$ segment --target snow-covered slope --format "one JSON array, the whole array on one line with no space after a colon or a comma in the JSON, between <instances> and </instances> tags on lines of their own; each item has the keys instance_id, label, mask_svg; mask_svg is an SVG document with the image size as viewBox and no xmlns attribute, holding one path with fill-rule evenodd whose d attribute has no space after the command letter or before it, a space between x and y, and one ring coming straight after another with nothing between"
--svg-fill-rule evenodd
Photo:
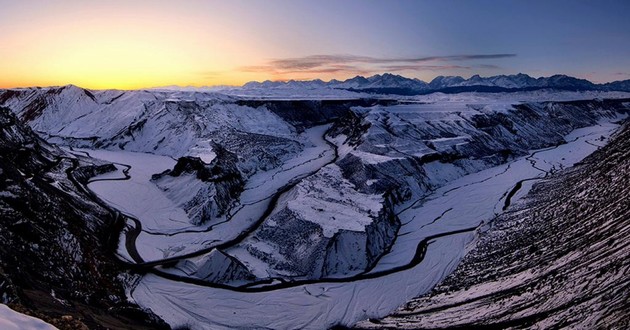
<instances>
[{"instance_id":1,"label":"snow-covered slope","mask_svg":"<svg viewBox=\"0 0 630 330\"><path fill-rule=\"evenodd\" d=\"M0 328L4 330L20 330L24 329L41 330L56 330L57 328L39 319L14 311L4 304L0 304Z\"/></svg>"},{"instance_id":2,"label":"snow-covered slope","mask_svg":"<svg viewBox=\"0 0 630 330\"><path fill-rule=\"evenodd\" d=\"M8 90L3 92L0 103L14 110L18 116L35 130L47 135L53 141L80 147L94 147L141 152L149 152L174 157L189 156L204 156L213 153L208 140L222 140L218 134L228 131L271 135L276 139L267 141L269 145L260 157L265 157L272 162L281 156L274 152L273 145L286 143L282 140L295 135L295 129L264 108L256 111L244 106L237 105L230 97L218 94L187 92L133 91L90 91L70 85L57 88ZM226 144L234 141L221 141Z\"/></svg>"},{"instance_id":3,"label":"snow-covered slope","mask_svg":"<svg viewBox=\"0 0 630 330\"><path fill-rule=\"evenodd\" d=\"M159 327L164 324L151 319L152 315L127 300L125 287L130 276L119 264L110 248L116 237L112 232L117 232L121 224L115 211L95 198L83 185L93 176L112 170L112 165L82 157L76 157L42 140L29 128L23 125L9 109L0 107L0 302L51 319L57 319L64 315L76 321L63 323L78 326L145 329ZM19 324L19 329L29 329L40 325L35 323ZM0 328L4 329L12 325L3 323L0 315ZM6 312L6 307L2 304L0 314Z\"/></svg>"}]
</instances>

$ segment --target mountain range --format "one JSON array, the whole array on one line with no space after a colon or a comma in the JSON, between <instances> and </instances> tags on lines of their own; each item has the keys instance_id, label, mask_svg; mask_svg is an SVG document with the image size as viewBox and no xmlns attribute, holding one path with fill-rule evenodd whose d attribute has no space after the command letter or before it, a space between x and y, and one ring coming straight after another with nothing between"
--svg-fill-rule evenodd
<instances>
[{"instance_id":1,"label":"mountain range","mask_svg":"<svg viewBox=\"0 0 630 330\"><path fill-rule=\"evenodd\" d=\"M358 76L342 81L333 79L327 82L318 79L307 81L290 80L285 82L277 81L249 82L243 85L241 89L252 90L275 89L320 89L324 88L355 91L379 94L389 94L408 95L427 94L435 92L451 93L468 92L508 92L547 89L574 91L630 91L630 80L618 81L600 84L593 83L587 80L559 74L547 77L534 78L526 74L521 73L513 75L501 75L486 77L474 75L468 79L458 76L438 76L428 83L416 78L409 78L389 73L384 73L368 77Z\"/></svg>"}]
</instances>

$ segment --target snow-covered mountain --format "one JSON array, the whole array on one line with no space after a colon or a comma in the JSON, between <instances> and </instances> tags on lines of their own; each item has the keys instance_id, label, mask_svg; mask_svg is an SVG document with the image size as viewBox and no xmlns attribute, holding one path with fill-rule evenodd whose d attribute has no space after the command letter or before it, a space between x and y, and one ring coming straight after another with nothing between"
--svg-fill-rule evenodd
<instances>
[{"instance_id":1,"label":"snow-covered mountain","mask_svg":"<svg viewBox=\"0 0 630 330\"><path fill-rule=\"evenodd\" d=\"M464 79L460 77L437 77L429 84L432 88L437 90L458 87L467 87L478 86L495 87L512 90L525 89L540 89L545 88L565 90L599 90L604 86L594 84L584 79L580 79L563 75L556 75L548 77L533 78L525 74L520 73L515 75L503 75L487 77L481 77L478 75L474 75L468 79Z\"/></svg>"},{"instance_id":2,"label":"snow-covered mountain","mask_svg":"<svg viewBox=\"0 0 630 330\"><path fill-rule=\"evenodd\" d=\"M320 80L304 81L296 81L292 80L285 82L276 81L254 82L247 83L240 88L222 89L229 93L237 93L237 91L306 90L345 90L365 93L415 95L436 92L456 93L472 91L491 92L512 92L522 90L548 89L574 91L630 91L629 80L603 84L595 84L587 80L563 75L555 75L548 77L534 78L526 74L521 73L514 75L502 75L486 77L474 75L468 79L457 76L438 76L428 83L422 81L388 73L380 75L379 74L369 77L358 76L343 81L333 80L326 82Z\"/></svg>"}]
</instances>

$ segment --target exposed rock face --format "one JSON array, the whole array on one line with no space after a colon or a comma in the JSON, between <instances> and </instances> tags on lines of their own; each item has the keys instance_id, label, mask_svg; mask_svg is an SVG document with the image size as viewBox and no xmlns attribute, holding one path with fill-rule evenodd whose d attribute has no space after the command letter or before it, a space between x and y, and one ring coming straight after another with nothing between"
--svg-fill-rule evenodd
<instances>
[{"instance_id":1,"label":"exposed rock face","mask_svg":"<svg viewBox=\"0 0 630 330\"><path fill-rule=\"evenodd\" d=\"M495 219L454 273L428 295L413 300L392 315L382 320L360 322L359 328L389 328L438 329L450 327L533 328L627 328L630 324L630 261L627 257L630 250L630 208L626 200L630 193L630 127L626 124L608 145L588 157L575 167L560 173L534 186L527 199L508 212Z\"/></svg>"},{"instance_id":2,"label":"exposed rock face","mask_svg":"<svg viewBox=\"0 0 630 330\"><path fill-rule=\"evenodd\" d=\"M117 226L116 215L96 202L74 182L68 174L81 165L89 165L71 157L40 139L29 128L23 127L8 109L0 107L0 284L0 298L2 303L8 303L52 317L71 314L92 328L144 328L159 327L160 323L134 305L126 301L123 272L110 251L117 243Z\"/></svg>"},{"instance_id":3,"label":"exposed rock face","mask_svg":"<svg viewBox=\"0 0 630 330\"><path fill-rule=\"evenodd\" d=\"M239 100L237 104L255 108L263 108L274 113L287 122L293 125L299 130L319 125L328 123L337 118L342 117L348 113L351 107L355 106L368 107L378 105L386 105L398 103L396 101L364 98L360 99L340 100L297 100L287 101L275 100L269 101L247 100Z\"/></svg>"},{"instance_id":4,"label":"exposed rock face","mask_svg":"<svg viewBox=\"0 0 630 330\"><path fill-rule=\"evenodd\" d=\"M366 226L364 231L339 230L330 240L326 249L326 254L322 271L322 277L337 277L349 274L355 274L371 269L382 255L387 252L393 242L400 227L400 223L393 211L393 206L390 200L386 199L383 207L374 221Z\"/></svg>"},{"instance_id":5,"label":"exposed rock face","mask_svg":"<svg viewBox=\"0 0 630 330\"><path fill-rule=\"evenodd\" d=\"M587 101L533 103L510 105L495 110L496 105L451 105L452 109L430 105L402 105L384 108L354 109L355 114L338 123L330 133L345 148L338 163L346 178L356 185L360 192L379 193L392 192L397 202L407 199L413 194L426 194L445 183L461 176L503 163L515 157L525 155L530 150L557 145L565 142L563 136L577 128L595 125L600 118L613 118L620 112L629 112L624 100L595 100Z\"/></svg>"},{"instance_id":6,"label":"exposed rock face","mask_svg":"<svg viewBox=\"0 0 630 330\"><path fill-rule=\"evenodd\" d=\"M371 125L371 123L365 120L365 115L353 111L349 111L334 122L329 132L330 136L335 137L343 134L346 138L342 143L352 146L356 146L362 143L363 134L366 134Z\"/></svg>"},{"instance_id":7,"label":"exposed rock face","mask_svg":"<svg viewBox=\"0 0 630 330\"><path fill-rule=\"evenodd\" d=\"M176 164L173 169L153 176L152 181L165 192L167 196L180 205L188 214L191 223L199 225L224 215L231 205L237 201L244 186L244 180L237 166L238 159L236 155L217 144L212 144L216 157L207 165L199 157L181 157Z\"/></svg>"}]
</instances>

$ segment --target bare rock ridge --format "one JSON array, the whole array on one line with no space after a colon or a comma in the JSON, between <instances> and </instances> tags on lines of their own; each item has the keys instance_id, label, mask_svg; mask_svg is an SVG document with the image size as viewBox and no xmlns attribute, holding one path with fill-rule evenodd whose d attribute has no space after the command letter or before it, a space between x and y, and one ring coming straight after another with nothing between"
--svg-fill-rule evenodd
<instances>
[{"instance_id":1,"label":"bare rock ridge","mask_svg":"<svg viewBox=\"0 0 630 330\"><path fill-rule=\"evenodd\" d=\"M627 256L630 251L630 208L626 200L630 193L630 126L626 124L609 144L582 161L579 165L559 173L536 185L525 200L510 211L495 218L457 269L429 294L413 300L385 319L360 322L357 328L399 328L422 329L467 328L593 328L620 329L630 327L630 262Z\"/></svg>"},{"instance_id":2,"label":"bare rock ridge","mask_svg":"<svg viewBox=\"0 0 630 330\"><path fill-rule=\"evenodd\" d=\"M76 321L95 329L109 328L136 329L164 327L155 317L127 301L125 293L125 273L111 253L112 245L117 245L117 235L113 234L119 230L116 215L96 202L74 182L73 174L76 169L78 173L76 180L86 179L90 175L111 168L74 158L42 140L27 127L21 124L10 110L0 106L0 301L22 311L36 315L60 326L61 315L72 315Z\"/></svg>"}]
</instances>

